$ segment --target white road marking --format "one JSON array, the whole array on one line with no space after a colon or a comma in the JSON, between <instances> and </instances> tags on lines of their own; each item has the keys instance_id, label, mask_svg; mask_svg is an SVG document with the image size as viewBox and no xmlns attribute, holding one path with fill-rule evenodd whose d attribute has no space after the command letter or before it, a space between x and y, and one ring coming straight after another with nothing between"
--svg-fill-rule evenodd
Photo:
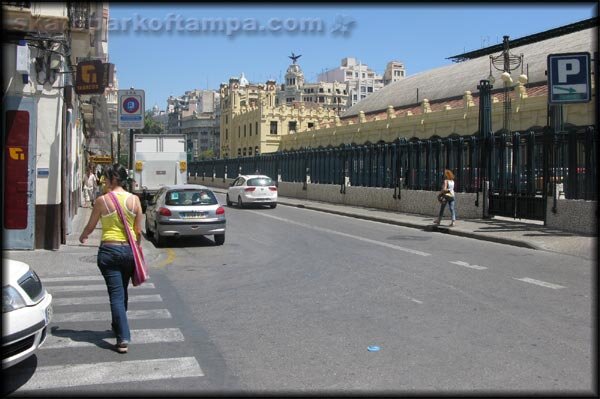
<instances>
[{"instance_id":1,"label":"white road marking","mask_svg":"<svg viewBox=\"0 0 600 399\"><path fill-rule=\"evenodd\" d=\"M411 300L412 301L419 304L423 304L423 302L413 298L410 298Z\"/></svg>"},{"instance_id":2,"label":"white road marking","mask_svg":"<svg viewBox=\"0 0 600 399\"><path fill-rule=\"evenodd\" d=\"M194 357L183 357L181 358L172 358L108 362L81 364L67 364L55 366L37 367L35 371L35 376L27 381L23 386L19 388L19 392L33 390L75 387L89 385L123 383L138 381L143 381L189 377L200 377L205 375Z\"/></svg>"},{"instance_id":3,"label":"white road marking","mask_svg":"<svg viewBox=\"0 0 600 399\"><path fill-rule=\"evenodd\" d=\"M53 277L40 277L42 283L54 282L58 282L81 281L104 281L103 276L99 275L94 275L92 276L75 276Z\"/></svg>"},{"instance_id":4,"label":"white road marking","mask_svg":"<svg viewBox=\"0 0 600 399\"><path fill-rule=\"evenodd\" d=\"M486 267L476 265L472 265L466 262L460 261L449 261L449 263L450 263L462 266L473 269L480 270L485 270L488 268Z\"/></svg>"},{"instance_id":5,"label":"white road marking","mask_svg":"<svg viewBox=\"0 0 600 399\"><path fill-rule=\"evenodd\" d=\"M250 212L258 214L258 215L278 220L288 223L323 232L337 235L358 240L361 241L389 248L422 256L430 256L431 254L424 252L391 244L362 237L348 234L337 231L319 227L306 224L275 216L257 212L251 211Z\"/></svg>"},{"instance_id":6,"label":"white road marking","mask_svg":"<svg viewBox=\"0 0 600 399\"><path fill-rule=\"evenodd\" d=\"M109 300L108 295L103 296L85 297L57 298L53 298L52 303L53 306L82 305L87 304L108 304ZM129 295L128 299L129 303L136 302L162 302L162 297L157 294L155 295Z\"/></svg>"},{"instance_id":7,"label":"white road marking","mask_svg":"<svg viewBox=\"0 0 600 399\"><path fill-rule=\"evenodd\" d=\"M555 289L567 288L564 286L559 285L538 280L526 277L524 278L514 278L517 280L537 285L544 287Z\"/></svg>"},{"instance_id":8,"label":"white road marking","mask_svg":"<svg viewBox=\"0 0 600 399\"><path fill-rule=\"evenodd\" d=\"M90 285L80 285L58 286L49 286L45 287L50 293L59 292L65 292L88 291L106 291L107 289L106 284L96 285L92 284ZM145 283L140 286L134 287L130 285L129 288L134 290L155 288L154 283Z\"/></svg>"},{"instance_id":9,"label":"white road marking","mask_svg":"<svg viewBox=\"0 0 600 399\"><path fill-rule=\"evenodd\" d=\"M70 335L66 337L52 335L48 335L45 342L39 349L58 349L78 347L93 347L102 342L114 344L115 338L111 332L81 331ZM184 342L184 336L178 328L166 328L164 329L149 329L131 330L132 344L142 344L166 342ZM107 334L109 337L103 337L103 334Z\"/></svg>"},{"instance_id":10,"label":"white road marking","mask_svg":"<svg viewBox=\"0 0 600 399\"><path fill-rule=\"evenodd\" d=\"M85 312L63 313L59 313L55 312L52 317L51 323L64 322L98 321L109 321L112 319L111 312ZM127 312L127 317L129 320L134 319L167 319L171 318L170 312L166 309L154 309L150 310L131 310Z\"/></svg>"}]
</instances>

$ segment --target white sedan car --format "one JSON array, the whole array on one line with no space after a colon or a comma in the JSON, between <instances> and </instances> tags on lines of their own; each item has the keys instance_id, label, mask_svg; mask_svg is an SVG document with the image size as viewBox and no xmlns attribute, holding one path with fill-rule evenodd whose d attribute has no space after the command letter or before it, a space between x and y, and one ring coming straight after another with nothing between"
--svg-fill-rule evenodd
<instances>
[{"instance_id":1,"label":"white sedan car","mask_svg":"<svg viewBox=\"0 0 600 399\"><path fill-rule=\"evenodd\" d=\"M270 177L263 175L240 175L233 181L228 189L226 200L227 205L231 207L234 201L238 207L242 208L246 205L255 204L268 205L272 208L275 208L277 204L277 188L276 184Z\"/></svg>"},{"instance_id":2,"label":"white sedan car","mask_svg":"<svg viewBox=\"0 0 600 399\"><path fill-rule=\"evenodd\" d=\"M45 341L47 334L47 329L52 313L52 296L44 288L37 274L25 263L4 258L3 265L2 308L2 369L7 368L20 362L32 355Z\"/></svg>"}]
</instances>

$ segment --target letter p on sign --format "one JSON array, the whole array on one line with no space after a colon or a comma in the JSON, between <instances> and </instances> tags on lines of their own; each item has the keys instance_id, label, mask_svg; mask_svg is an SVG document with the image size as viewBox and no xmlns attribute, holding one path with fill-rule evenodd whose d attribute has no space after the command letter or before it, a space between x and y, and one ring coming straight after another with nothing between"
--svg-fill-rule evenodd
<instances>
[{"instance_id":1,"label":"letter p on sign","mask_svg":"<svg viewBox=\"0 0 600 399\"><path fill-rule=\"evenodd\" d=\"M580 61L577 59L559 59L557 61L558 83L567 83L569 75L578 75L580 72Z\"/></svg>"}]
</instances>

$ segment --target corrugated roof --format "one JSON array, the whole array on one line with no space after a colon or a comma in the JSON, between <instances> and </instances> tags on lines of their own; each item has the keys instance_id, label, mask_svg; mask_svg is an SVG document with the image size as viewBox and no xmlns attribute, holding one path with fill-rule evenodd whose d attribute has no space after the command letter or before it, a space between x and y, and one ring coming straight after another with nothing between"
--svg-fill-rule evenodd
<instances>
[{"instance_id":1,"label":"corrugated roof","mask_svg":"<svg viewBox=\"0 0 600 399\"><path fill-rule=\"evenodd\" d=\"M366 114L386 110L390 104L395 108L418 104L425 99L433 101L462 96L467 89L475 95L480 80L486 79L489 74L489 55L478 58L445 66L408 76L404 79L389 85L372 94L350 108L343 114L342 118L353 117L363 110ZM545 73L547 65L547 55L556 53L579 52L589 52L593 55L597 48L597 27L580 31L517 47L511 48L511 54L524 54L524 70L526 74L528 69L529 84L534 84L547 81ZM493 69L493 73L496 78L495 88L500 87L502 83L499 78L500 72ZM515 81L520 73L520 69L512 73Z\"/></svg>"}]
</instances>

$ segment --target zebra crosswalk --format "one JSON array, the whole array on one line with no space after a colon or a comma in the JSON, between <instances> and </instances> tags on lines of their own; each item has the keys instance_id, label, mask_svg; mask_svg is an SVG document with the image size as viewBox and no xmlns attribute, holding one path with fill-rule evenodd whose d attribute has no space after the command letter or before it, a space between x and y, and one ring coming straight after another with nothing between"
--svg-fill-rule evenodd
<instances>
[{"instance_id":1,"label":"zebra crosswalk","mask_svg":"<svg viewBox=\"0 0 600 399\"><path fill-rule=\"evenodd\" d=\"M46 341L38 350L38 365L31 372L32 376L12 393L16 395L32 391L39 395L43 390L59 389L63 392L72 392L106 383L156 381L178 378L203 377L204 373L195 357L189 355L189 351L182 349L183 356L173 357L171 351L156 350L156 345L185 345L185 338L181 330L174 325L171 313L164 306L163 300L153 283L148 282L138 287L129 287L129 309L127 313L132 335L129 354L123 355L114 352L114 360L105 354L115 342L114 334L110 330L111 315L108 296L102 276L64 276L42 279L46 289L53 295L53 314L48 330ZM135 354L144 353L144 345L155 350L148 353L167 353L172 356L136 359ZM59 359L74 359L62 364L52 364L56 351L60 351ZM103 356L90 356L91 351L103 351ZM87 351L82 355L76 351ZM136 310L136 306L145 308ZM72 351L71 355L65 351ZM157 327L146 328L153 325Z\"/></svg>"}]
</instances>

